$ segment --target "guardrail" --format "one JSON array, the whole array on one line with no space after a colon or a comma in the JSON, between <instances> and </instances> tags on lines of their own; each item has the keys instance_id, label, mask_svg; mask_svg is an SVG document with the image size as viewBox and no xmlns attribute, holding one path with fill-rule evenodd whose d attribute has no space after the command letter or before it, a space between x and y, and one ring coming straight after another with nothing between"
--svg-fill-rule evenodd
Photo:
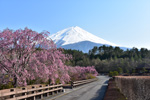
<instances>
[{"instance_id":1,"label":"guardrail","mask_svg":"<svg viewBox=\"0 0 150 100\"><path fill-rule=\"evenodd\" d=\"M84 80L79 81L71 82L71 86L72 88L77 86L89 83L97 80L97 78L92 79Z\"/></svg>"},{"instance_id":2,"label":"guardrail","mask_svg":"<svg viewBox=\"0 0 150 100\"><path fill-rule=\"evenodd\" d=\"M15 88L0 90L0 100L24 100L22 99L26 100L30 99L31 100L36 100L34 99L38 98L42 99L44 95L45 96L48 97L51 95L59 93L57 92L61 92L63 91L62 84L54 85L43 85L39 84L41 85L32 85L25 87L19 88Z\"/></svg>"}]
</instances>

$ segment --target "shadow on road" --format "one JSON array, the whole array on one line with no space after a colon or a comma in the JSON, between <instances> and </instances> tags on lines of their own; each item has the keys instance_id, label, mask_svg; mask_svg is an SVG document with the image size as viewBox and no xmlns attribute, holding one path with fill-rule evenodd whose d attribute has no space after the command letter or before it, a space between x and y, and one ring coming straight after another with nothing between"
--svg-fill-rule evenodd
<instances>
[{"instance_id":1,"label":"shadow on road","mask_svg":"<svg viewBox=\"0 0 150 100\"><path fill-rule=\"evenodd\" d=\"M104 98L107 87L107 85L108 81L105 81L101 88L97 91L94 98L90 99L91 100L103 100L103 98Z\"/></svg>"},{"instance_id":2,"label":"shadow on road","mask_svg":"<svg viewBox=\"0 0 150 100\"><path fill-rule=\"evenodd\" d=\"M109 80L108 80L104 82L104 84L108 84Z\"/></svg>"}]
</instances>

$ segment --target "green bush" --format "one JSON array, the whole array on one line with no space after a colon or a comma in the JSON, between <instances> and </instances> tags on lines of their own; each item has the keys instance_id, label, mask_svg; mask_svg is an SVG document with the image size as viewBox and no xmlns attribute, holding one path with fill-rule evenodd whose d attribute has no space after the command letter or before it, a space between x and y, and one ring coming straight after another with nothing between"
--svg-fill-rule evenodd
<instances>
[{"instance_id":1,"label":"green bush","mask_svg":"<svg viewBox=\"0 0 150 100\"><path fill-rule=\"evenodd\" d=\"M92 79L96 77L94 76L93 75L89 73L88 75L87 73L87 78L85 79Z\"/></svg>"},{"instance_id":2,"label":"green bush","mask_svg":"<svg viewBox=\"0 0 150 100\"><path fill-rule=\"evenodd\" d=\"M110 77L116 76L120 74L116 71L110 71L109 74Z\"/></svg>"},{"instance_id":3,"label":"green bush","mask_svg":"<svg viewBox=\"0 0 150 100\"><path fill-rule=\"evenodd\" d=\"M9 82L9 83L5 85L3 84L0 85L0 90L5 89L14 88L14 85L13 87L12 82Z\"/></svg>"}]
</instances>

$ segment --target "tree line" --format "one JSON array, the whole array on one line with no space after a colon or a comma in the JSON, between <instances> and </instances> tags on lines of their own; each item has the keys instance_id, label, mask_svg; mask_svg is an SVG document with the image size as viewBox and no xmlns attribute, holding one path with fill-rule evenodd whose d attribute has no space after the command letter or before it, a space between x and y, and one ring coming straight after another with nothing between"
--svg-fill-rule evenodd
<instances>
[{"instance_id":1,"label":"tree line","mask_svg":"<svg viewBox=\"0 0 150 100\"><path fill-rule=\"evenodd\" d=\"M132 73L136 67L142 66L142 65L146 64L150 64L150 50L149 50L145 48L138 49L136 48L135 47L130 49L124 50L119 47L105 46L104 44L103 46L97 47L96 46L87 53L83 53L82 51L67 49L69 50L65 50L65 53L70 54L71 54L73 59L71 61L67 62L68 65L77 66L77 65L82 66L87 66L91 65L95 66L97 71L100 73L109 73L111 71L117 71L119 73Z\"/></svg>"}]
</instances>

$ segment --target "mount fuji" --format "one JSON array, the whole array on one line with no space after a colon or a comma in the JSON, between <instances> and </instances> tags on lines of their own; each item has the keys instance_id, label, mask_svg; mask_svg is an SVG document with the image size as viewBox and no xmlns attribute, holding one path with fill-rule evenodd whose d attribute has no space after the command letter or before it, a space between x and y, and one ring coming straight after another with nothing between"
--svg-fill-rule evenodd
<instances>
[{"instance_id":1,"label":"mount fuji","mask_svg":"<svg viewBox=\"0 0 150 100\"><path fill-rule=\"evenodd\" d=\"M58 48L61 47L65 49L72 49L79 50L85 53L88 53L90 49L91 49L95 46L99 46L98 47L103 45L110 46L120 46L118 45L117 45L108 41L107 41L92 34L88 32L77 26L73 27L67 28L49 36L48 38L52 39L56 44Z\"/></svg>"}]
</instances>

